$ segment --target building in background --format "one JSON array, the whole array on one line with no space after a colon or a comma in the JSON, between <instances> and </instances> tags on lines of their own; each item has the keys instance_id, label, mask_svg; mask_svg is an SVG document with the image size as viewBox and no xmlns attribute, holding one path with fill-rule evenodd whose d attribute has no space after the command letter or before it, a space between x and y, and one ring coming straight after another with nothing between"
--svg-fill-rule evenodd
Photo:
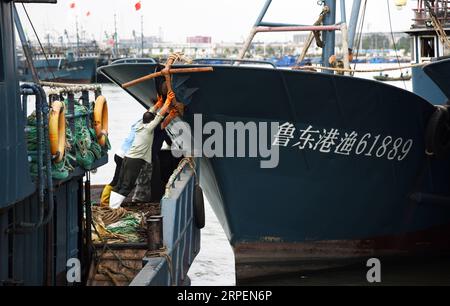
<instances>
[{"instance_id":1,"label":"building in background","mask_svg":"<svg viewBox=\"0 0 450 306\"><path fill-rule=\"evenodd\" d=\"M211 44L212 40L210 36L191 36L186 38L186 42L189 44Z\"/></svg>"}]
</instances>

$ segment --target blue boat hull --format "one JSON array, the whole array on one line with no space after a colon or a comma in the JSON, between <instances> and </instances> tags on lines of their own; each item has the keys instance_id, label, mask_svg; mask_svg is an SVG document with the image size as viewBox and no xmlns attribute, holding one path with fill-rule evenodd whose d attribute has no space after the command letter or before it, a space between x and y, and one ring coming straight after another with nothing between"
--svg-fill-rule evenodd
<instances>
[{"instance_id":1,"label":"blue boat hull","mask_svg":"<svg viewBox=\"0 0 450 306\"><path fill-rule=\"evenodd\" d=\"M48 66L46 60L41 60L35 61L35 66L38 72L39 78L43 81L62 82L66 83L87 84L95 82L97 65L95 58L89 58L87 59L83 59L72 61L62 60L62 62L54 59L49 61ZM33 80L28 68L23 68L20 80L28 82Z\"/></svg>"},{"instance_id":2,"label":"blue boat hull","mask_svg":"<svg viewBox=\"0 0 450 306\"><path fill-rule=\"evenodd\" d=\"M273 122L294 124L297 133L288 147L279 147L279 165L272 169L260 169L261 158L236 158L214 157L203 160L201 184L234 249L238 281L253 277L313 268L331 267L370 256L413 254L424 251L440 251L449 250L450 206L440 206L435 203L414 200L413 194L428 194L450 197L450 159L439 161L425 154L425 131L435 107L415 94L378 82L350 77L307 72L241 67L216 66L213 73L191 74L183 86L198 89L182 118L194 127L194 114L202 114L203 124L215 121L225 126L227 122ZM335 147L328 152L306 146L302 149L294 145L303 131L310 127L321 132L339 130L336 144L352 133L357 133L359 145L363 135L370 135L367 147L359 153L356 144L348 155L336 153ZM104 68L103 72L119 84L152 72L158 66L117 65ZM156 97L153 81L126 89L143 104L147 106L151 104L149 97ZM402 149L406 149L405 144L411 142L408 154L392 153L392 144L384 153L375 140L379 134L379 139L402 139ZM436 236L436 229L445 235Z\"/></svg>"},{"instance_id":3,"label":"blue boat hull","mask_svg":"<svg viewBox=\"0 0 450 306\"><path fill-rule=\"evenodd\" d=\"M424 72L438 85L442 92L446 95L447 99L450 99L450 58L442 60L439 60L428 65L423 68Z\"/></svg>"}]
</instances>

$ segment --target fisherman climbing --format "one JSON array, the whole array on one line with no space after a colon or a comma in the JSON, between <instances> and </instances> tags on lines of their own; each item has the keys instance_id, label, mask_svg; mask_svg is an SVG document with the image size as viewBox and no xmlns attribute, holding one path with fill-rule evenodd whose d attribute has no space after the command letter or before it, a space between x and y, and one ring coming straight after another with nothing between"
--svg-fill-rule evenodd
<instances>
[{"instance_id":1,"label":"fisherman climbing","mask_svg":"<svg viewBox=\"0 0 450 306\"><path fill-rule=\"evenodd\" d=\"M161 125L158 124L154 130L154 134L152 146L152 156L151 163L145 163L136 181L136 185L132 201L134 203L146 203L151 202L152 196L152 172L160 173L160 168L159 153L161 150L164 143L166 143L170 146L172 145L172 141L168 135L165 128L173 117L171 117L172 109ZM163 106L163 97L167 97L167 90L166 83L163 82L160 89L162 95L158 96L158 101L150 110L153 114ZM164 127L164 122L168 123Z\"/></svg>"},{"instance_id":2,"label":"fisherman climbing","mask_svg":"<svg viewBox=\"0 0 450 306\"><path fill-rule=\"evenodd\" d=\"M140 171L143 169L151 167L152 159L152 151L154 135L154 131L163 119L168 111L171 104L175 97L174 93L170 91L164 104L155 117L156 108L162 104L161 99L151 111L145 112L142 119L142 123L137 123L135 138L128 152L125 156L121 167L118 181L111 192L109 204L111 208L119 208L122 203L134 187L138 178Z\"/></svg>"},{"instance_id":3,"label":"fisherman climbing","mask_svg":"<svg viewBox=\"0 0 450 306\"><path fill-rule=\"evenodd\" d=\"M111 192L113 187L117 184L119 177L120 171L125 154L129 151L135 137L136 129L137 125L142 122L142 119L138 119L131 127L130 133L128 135L124 140L119 150L117 150L114 156L114 161L116 166L113 178L111 182L104 187L101 197L101 205L107 207L105 206L109 206L109 201Z\"/></svg>"}]
</instances>

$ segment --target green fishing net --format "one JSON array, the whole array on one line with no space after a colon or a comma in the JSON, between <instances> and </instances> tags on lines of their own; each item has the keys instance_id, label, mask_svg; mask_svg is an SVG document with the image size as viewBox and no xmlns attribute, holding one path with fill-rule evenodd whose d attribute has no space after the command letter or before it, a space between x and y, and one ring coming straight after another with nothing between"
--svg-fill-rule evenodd
<instances>
[{"instance_id":1,"label":"green fishing net","mask_svg":"<svg viewBox=\"0 0 450 306\"><path fill-rule=\"evenodd\" d=\"M65 100L66 130L66 148L64 158L58 163L53 160L51 173L53 178L59 180L67 178L76 167L80 167L86 170L91 170L95 161L106 155L111 146L108 137L105 148L102 148L98 142L94 129L88 127L86 118L92 122L92 118L93 103L90 104L89 109L81 104L75 103L74 108L74 130L72 131L69 125L69 121L67 117L68 103L67 99ZM30 165L30 171L33 176L37 175L38 160L37 155L38 144L37 139L37 129L35 112L33 112L27 119L27 125L25 129L26 133L27 147ZM43 155L44 165L45 170L45 159ZM42 152L44 152L44 147L42 144Z\"/></svg>"}]
</instances>

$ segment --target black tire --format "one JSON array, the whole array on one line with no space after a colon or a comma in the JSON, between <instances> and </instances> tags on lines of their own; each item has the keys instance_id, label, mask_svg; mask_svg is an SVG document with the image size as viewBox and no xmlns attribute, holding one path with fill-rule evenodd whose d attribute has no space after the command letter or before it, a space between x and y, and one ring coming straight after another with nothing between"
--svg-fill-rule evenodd
<instances>
[{"instance_id":1,"label":"black tire","mask_svg":"<svg viewBox=\"0 0 450 306\"><path fill-rule=\"evenodd\" d=\"M426 149L428 154L432 154L437 158L448 158L450 153L450 116L448 107L438 107L434 113L431 117L427 127L426 134Z\"/></svg>"},{"instance_id":2,"label":"black tire","mask_svg":"<svg viewBox=\"0 0 450 306\"><path fill-rule=\"evenodd\" d=\"M194 203L194 220L196 227L200 229L204 228L205 224L205 212L204 203L203 192L200 186L199 185L195 185L194 195L193 199Z\"/></svg>"}]
</instances>

